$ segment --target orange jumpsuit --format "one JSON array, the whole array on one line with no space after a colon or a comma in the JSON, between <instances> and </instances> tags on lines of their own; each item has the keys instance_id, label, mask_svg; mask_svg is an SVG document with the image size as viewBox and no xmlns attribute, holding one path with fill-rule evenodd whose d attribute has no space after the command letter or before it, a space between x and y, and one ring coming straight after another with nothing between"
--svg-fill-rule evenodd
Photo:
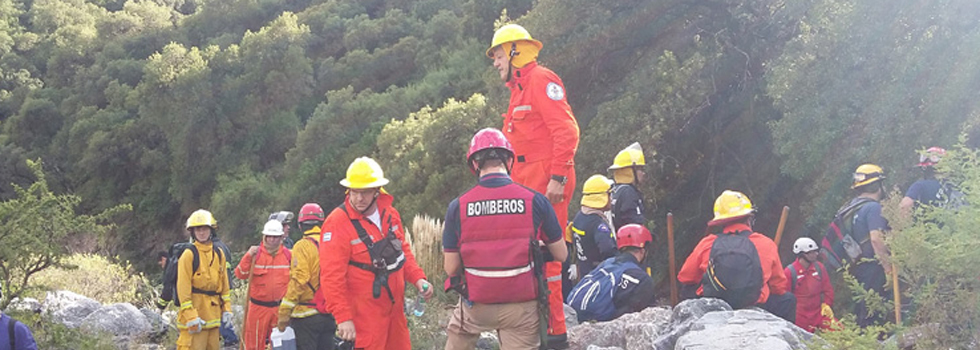
<instances>
[{"instance_id":1,"label":"orange jumpsuit","mask_svg":"<svg viewBox=\"0 0 980 350\"><path fill-rule=\"evenodd\" d=\"M411 350L411 344L404 308L404 294L406 283L414 284L425 277L423 270L419 267L404 237L403 225L399 214L392 205L393 199L391 195L382 192L377 199L377 205L380 216L382 230L350 205L349 198L345 196L344 209L335 208L323 222L320 246L320 287L324 294L326 310L335 317L337 325L347 321L353 321L356 335L355 348L383 350ZM392 294L390 299L384 287L378 299L373 296L373 285L375 277L373 273L350 264L354 262L370 265L371 261L366 245L361 242L351 220L357 220L375 243L380 241L391 227L401 241L405 259L404 266L388 275L388 286Z\"/></svg>"},{"instance_id":2,"label":"orange jumpsuit","mask_svg":"<svg viewBox=\"0 0 980 350\"><path fill-rule=\"evenodd\" d=\"M253 268L252 263L252 255L245 254L235 270L236 277L243 280L248 279L250 268L252 274L251 285L249 289L249 298L247 318L245 321L242 340L246 350L258 350L265 349L272 329L277 324L279 304L286 292L289 281L289 271L291 260L291 255L289 250L283 246L273 256L261 244Z\"/></svg>"},{"instance_id":3,"label":"orange jumpsuit","mask_svg":"<svg viewBox=\"0 0 980 350\"><path fill-rule=\"evenodd\" d=\"M512 172L512 180L545 195L552 175L565 176L567 180L563 193L564 201L552 204L561 227L565 227L568 219L568 206L575 187L574 157L579 141L579 127L567 101L562 81L553 71L532 62L523 67L514 70L511 79L507 84L511 92L509 107L504 119L503 132L513 146L516 158ZM548 334L553 335L565 334L561 273L561 262L548 262L545 271L548 281L550 314ZM570 237L566 235L566 241L570 242Z\"/></svg>"}]
</instances>

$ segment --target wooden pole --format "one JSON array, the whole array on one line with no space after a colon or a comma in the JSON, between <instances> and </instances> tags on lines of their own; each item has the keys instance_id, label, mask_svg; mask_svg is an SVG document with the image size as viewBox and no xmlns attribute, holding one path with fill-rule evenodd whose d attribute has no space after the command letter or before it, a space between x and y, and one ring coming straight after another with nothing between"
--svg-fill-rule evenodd
<instances>
[{"instance_id":1,"label":"wooden pole","mask_svg":"<svg viewBox=\"0 0 980 350\"><path fill-rule=\"evenodd\" d=\"M676 271L673 224L673 214L668 212L667 217L668 250L669 267L670 295L672 306L676 306L678 303L678 292Z\"/></svg>"},{"instance_id":2,"label":"wooden pole","mask_svg":"<svg viewBox=\"0 0 980 350\"><path fill-rule=\"evenodd\" d=\"M789 206L784 206L782 210L781 216L778 225L774 241L774 242L778 248L784 230L788 215L789 211Z\"/></svg>"},{"instance_id":3,"label":"wooden pole","mask_svg":"<svg viewBox=\"0 0 980 350\"><path fill-rule=\"evenodd\" d=\"M248 274L246 295L245 308L243 314L242 333L241 331L242 336L239 343L240 345L240 350L244 350L245 338L244 340L245 331L245 327L247 327L247 323L248 321L247 317L249 308L249 304L250 292L252 285L252 280L254 267L256 263L258 252L251 257L251 263ZM260 241L260 245L262 244Z\"/></svg>"},{"instance_id":4,"label":"wooden pole","mask_svg":"<svg viewBox=\"0 0 980 350\"><path fill-rule=\"evenodd\" d=\"M902 324L901 309L901 299L899 287L898 275L898 271L897 267L893 262L892 267L893 291L896 325L900 326Z\"/></svg>"}]
</instances>

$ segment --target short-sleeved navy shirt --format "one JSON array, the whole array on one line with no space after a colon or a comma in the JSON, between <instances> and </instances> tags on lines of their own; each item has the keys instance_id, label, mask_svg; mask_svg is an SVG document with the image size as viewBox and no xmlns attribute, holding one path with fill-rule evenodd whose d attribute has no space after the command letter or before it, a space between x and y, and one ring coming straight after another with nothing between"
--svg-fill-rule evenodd
<instances>
[{"instance_id":1,"label":"short-sleeved navy shirt","mask_svg":"<svg viewBox=\"0 0 980 350\"><path fill-rule=\"evenodd\" d=\"M876 201L871 201L859 207L853 218L852 234L855 240L859 242L864 242L870 239L870 232L876 230L884 232L889 228L887 220L881 214L882 207L880 203ZM873 252L866 248L864 254L868 257L873 257ZM848 205L855 203L859 198L855 198ZM862 244L862 247L870 247L870 244Z\"/></svg>"},{"instance_id":2,"label":"short-sleeved navy shirt","mask_svg":"<svg viewBox=\"0 0 980 350\"><path fill-rule=\"evenodd\" d=\"M941 199L940 196L940 191L943 185L936 179L923 179L915 182L910 186L905 195L907 197L915 201L917 205L923 204L928 205L935 205L939 203Z\"/></svg>"},{"instance_id":3,"label":"short-sleeved navy shirt","mask_svg":"<svg viewBox=\"0 0 980 350\"><path fill-rule=\"evenodd\" d=\"M541 228L543 241L550 244L563 239L563 229L558 222L554 209L544 195L534 192L534 196L532 201L533 225ZM459 248L459 239L461 230L459 198L455 198L449 205L445 219L445 226L443 234L443 248L445 252L457 252ZM501 187L513 183L509 175L496 173L485 175L479 179L479 186L491 188Z\"/></svg>"}]
</instances>

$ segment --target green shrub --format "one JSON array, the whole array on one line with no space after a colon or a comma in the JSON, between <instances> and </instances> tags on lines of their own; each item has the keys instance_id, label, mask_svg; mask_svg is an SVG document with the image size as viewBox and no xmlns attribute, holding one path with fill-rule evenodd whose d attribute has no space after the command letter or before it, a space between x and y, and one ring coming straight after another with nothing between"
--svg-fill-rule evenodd
<instances>
[{"instance_id":1,"label":"green shrub","mask_svg":"<svg viewBox=\"0 0 980 350\"><path fill-rule=\"evenodd\" d=\"M50 268L35 275L32 282L35 288L45 290L66 290L81 294L105 304L124 302L132 303L138 307L150 305L154 297L155 289L144 275L135 271L128 262L117 263L104 256L92 254L75 254L64 259L65 267Z\"/></svg>"}]
</instances>

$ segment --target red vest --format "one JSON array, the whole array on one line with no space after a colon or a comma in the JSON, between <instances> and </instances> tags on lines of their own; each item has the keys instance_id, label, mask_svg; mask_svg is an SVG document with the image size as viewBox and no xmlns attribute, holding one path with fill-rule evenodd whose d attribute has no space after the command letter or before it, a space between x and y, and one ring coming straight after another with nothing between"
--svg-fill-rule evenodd
<instances>
[{"instance_id":1,"label":"red vest","mask_svg":"<svg viewBox=\"0 0 980 350\"><path fill-rule=\"evenodd\" d=\"M501 187L493 188L477 186L463 194L459 200L461 229L459 243L459 250L463 265L470 301L487 304L523 302L536 299L537 293L537 285L532 267L531 244L537 245L537 233L533 225L533 202L534 192L516 184L512 183Z\"/></svg>"}]
</instances>

